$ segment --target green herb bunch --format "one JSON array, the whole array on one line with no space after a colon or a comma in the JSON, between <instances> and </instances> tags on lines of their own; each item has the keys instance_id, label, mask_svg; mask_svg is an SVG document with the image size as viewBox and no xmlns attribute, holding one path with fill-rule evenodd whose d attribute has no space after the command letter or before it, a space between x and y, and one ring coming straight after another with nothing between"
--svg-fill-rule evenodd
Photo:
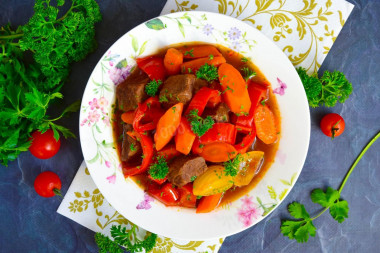
<instances>
[{"instance_id":1,"label":"green herb bunch","mask_svg":"<svg viewBox=\"0 0 380 253\"><path fill-rule=\"evenodd\" d=\"M0 163L7 165L9 161L15 160L20 152L27 151L30 145L30 135L32 131L37 130L44 132L50 128L54 131L54 137L58 140L60 131L65 138L75 136L66 128L58 125L54 122L71 112L79 110L80 103L76 102L65 109L60 116L53 118L46 115L48 109L53 102L63 97L59 91L68 75L71 62L81 60L89 53L95 49L96 43L94 37L95 32L94 24L102 19L97 3L93 0L72 0L70 9L63 15L59 15L59 7L63 6L65 1L57 0L57 7L50 5L50 0L40 0L35 3L34 10L35 12L26 25L18 27L14 32L8 24L0 28L0 151Z\"/></svg>"},{"instance_id":2,"label":"green herb bunch","mask_svg":"<svg viewBox=\"0 0 380 253\"><path fill-rule=\"evenodd\" d=\"M127 230L125 227L121 227L121 225L117 226L113 225L111 228L111 235L114 240L113 242L109 237L105 236L99 232L95 234L95 240L98 246L101 253L120 253L125 252L125 250L132 252L142 252L145 248L145 252L148 252L152 250L156 243L157 235L152 233L146 236L144 240L139 240L136 235L136 230L137 226L133 224L131 229Z\"/></svg>"},{"instance_id":3,"label":"green herb bunch","mask_svg":"<svg viewBox=\"0 0 380 253\"><path fill-rule=\"evenodd\" d=\"M195 134L200 137L204 135L208 130L212 128L212 127L215 123L215 122L210 115L205 118L203 118L198 115L198 109L192 109L187 116L188 121L189 120L191 128L194 134Z\"/></svg>"}]
</instances>

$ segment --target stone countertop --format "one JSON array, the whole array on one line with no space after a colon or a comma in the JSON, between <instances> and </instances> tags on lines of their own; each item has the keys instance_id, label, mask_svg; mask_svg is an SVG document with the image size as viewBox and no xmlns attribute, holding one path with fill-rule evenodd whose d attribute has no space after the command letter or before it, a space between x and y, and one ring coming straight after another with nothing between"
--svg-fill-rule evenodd
<instances>
[{"instance_id":1,"label":"stone countertop","mask_svg":"<svg viewBox=\"0 0 380 253\"><path fill-rule=\"evenodd\" d=\"M311 213L319 212L318 205L312 203L309 196L311 189L330 186L336 189L354 160L364 146L380 129L380 0L348 0L356 6L323 64L321 70L342 70L353 84L354 92L346 102L333 108L325 108L311 109L311 135L309 152L302 172L295 186L283 203L263 221L248 230L227 238L223 244L220 252L373 252L379 251L380 242L380 141L373 145L361 161L352 175L342 193L342 198L348 201L350 209L348 219L340 225L326 213L314 222L317 229L316 238L311 238L308 243L300 244L281 235L279 227L282 219L289 216L285 207L293 201L301 201ZM97 252L93 232L56 213L60 202L60 198L43 199L36 194L33 187L33 181L41 171L50 170L55 171L61 177L63 186L62 191L66 191L83 159L78 139L63 140L60 150L56 156L48 160L38 160L27 152L20 155L17 161L10 163L9 167L0 167L0 252ZM89 75L100 57L119 37L138 24L158 15L165 4L165 0L116 0L112 1L99 1L104 20L97 25L97 39L99 46L95 53L88 56L84 61L74 64L69 81L61 91L65 96L60 109L81 98ZM10 22L14 25L24 24L32 14L33 1L29 0L0 1L0 26ZM319 129L319 123L323 115L330 112L340 113L344 118L347 126L344 134L333 141L325 137ZM78 135L78 112L62 122Z\"/></svg>"}]
</instances>

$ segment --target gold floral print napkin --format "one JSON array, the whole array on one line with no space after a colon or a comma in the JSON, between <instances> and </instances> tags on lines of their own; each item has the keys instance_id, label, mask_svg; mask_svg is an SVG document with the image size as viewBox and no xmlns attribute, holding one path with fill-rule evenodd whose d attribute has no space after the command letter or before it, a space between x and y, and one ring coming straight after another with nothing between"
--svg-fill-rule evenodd
<instances>
[{"instance_id":1,"label":"gold floral print napkin","mask_svg":"<svg viewBox=\"0 0 380 253\"><path fill-rule=\"evenodd\" d=\"M59 214L63 215L84 226L96 232L100 232L110 237L110 229L112 225L121 225L130 228L132 223L119 214L106 200L97 188L93 181L84 161L78 170L78 171L73 181L57 211ZM206 241L188 241L172 239L160 236L158 236L156 245L152 251L154 253L162 253L173 252L177 253L188 252L199 252L217 253L223 242L224 238ZM146 232L142 228L138 228L138 234L142 239Z\"/></svg>"},{"instance_id":2,"label":"gold floral print napkin","mask_svg":"<svg viewBox=\"0 0 380 253\"><path fill-rule=\"evenodd\" d=\"M318 70L337 37L354 6L344 0L185 0L168 0L161 14L167 14L172 12L185 11L206 11L219 13L231 16L243 21L251 25L259 30L276 44L288 57L291 62L297 67L303 67L307 69L308 73L314 73ZM231 32L231 36L236 33ZM232 48L237 45L231 45Z\"/></svg>"}]
</instances>

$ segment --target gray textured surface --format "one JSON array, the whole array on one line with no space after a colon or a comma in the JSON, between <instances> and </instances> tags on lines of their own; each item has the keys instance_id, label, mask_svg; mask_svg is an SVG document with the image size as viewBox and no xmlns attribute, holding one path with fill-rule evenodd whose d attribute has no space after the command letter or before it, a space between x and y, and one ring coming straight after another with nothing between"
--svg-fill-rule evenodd
<instances>
[{"instance_id":1,"label":"gray textured surface","mask_svg":"<svg viewBox=\"0 0 380 253\"><path fill-rule=\"evenodd\" d=\"M279 227L282 218L288 217L286 206L293 201L301 201L311 213L318 211L318 206L310 201L309 194L312 189L327 186L338 187L349 167L363 147L380 128L380 1L374 0L351 1L356 6L323 65L321 70L342 70L354 85L354 93L344 105L339 105L334 108L321 108L311 110L312 127L309 153L302 173L297 183L282 205L258 225L226 239L220 251L225 252L380 252L380 142L376 143L359 164L342 193L342 197L348 201L350 206L349 219L339 225L327 213L315 221L317 235L305 244L299 244L284 237L280 233ZM7 168L0 167L0 252L97 252L93 237L93 232L60 215L55 212L59 204L59 198L43 199L36 195L33 188L33 180L43 170L53 170L61 177L63 184L63 193L67 190L83 158L78 140L63 140L59 154L46 161L36 159L28 153L23 154ZM69 83L65 85L62 91L65 96L63 106L67 105L81 97L89 75L99 58L114 41L134 26L159 14L166 0L120 0L116 1L100 1L104 20L97 26L98 50L82 62L74 64ZM0 0L0 26L10 22L15 25L24 23L32 13L33 0L16 0L10 1ZM333 141L325 137L319 129L319 122L322 116L329 112L341 113L346 122L346 130L344 134ZM62 122L78 134L78 113Z\"/></svg>"}]
</instances>

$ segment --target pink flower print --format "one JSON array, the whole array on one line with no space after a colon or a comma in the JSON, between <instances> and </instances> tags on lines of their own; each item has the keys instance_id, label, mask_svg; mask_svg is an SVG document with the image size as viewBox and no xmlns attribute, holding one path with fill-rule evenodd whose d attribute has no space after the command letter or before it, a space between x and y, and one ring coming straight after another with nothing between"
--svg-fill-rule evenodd
<instances>
[{"instance_id":1,"label":"pink flower print","mask_svg":"<svg viewBox=\"0 0 380 253\"><path fill-rule=\"evenodd\" d=\"M252 196L250 197L247 195L245 195L241 200L243 203L242 207L245 208L243 207L247 207L247 208L254 205L253 201L253 197Z\"/></svg>"},{"instance_id":2,"label":"pink flower print","mask_svg":"<svg viewBox=\"0 0 380 253\"><path fill-rule=\"evenodd\" d=\"M105 165L109 168L111 167L111 162L107 161L105 161Z\"/></svg>"},{"instance_id":3,"label":"pink flower print","mask_svg":"<svg viewBox=\"0 0 380 253\"><path fill-rule=\"evenodd\" d=\"M285 94L285 90L287 87L287 85L278 78L277 77L277 82L278 80L279 87L273 90L273 93L280 94L278 95L283 96Z\"/></svg>"},{"instance_id":4,"label":"pink flower print","mask_svg":"<svg viewBox=\"0 0 380 253\"><path fill-rule=\"evenodd\" d=\"M103 122L106 126L110 126L110 120L108 116L106 116L103 118Z\"/></svg>"},{"instance_id":5,"label":"pink flower print","mask_svg":"<svg viewBox=\"0 0 380 253\"><path fill-rule=\"evenodd\" d=\"M284 153L280 150L278 150L276 154L276 158L278 158L279 162L283 165L285 162L287 157L285 153Z\"/></svg>"},{"instance_id":6,"label":"pink flower print","mask_svg":"<svg viewBox=\"0 0 380 253\"><path fill-rule=\"evenodd\" d=\"M95 99L94 97L92 101L89 101L90 109L92 110L100 108L99 107L98 102L96 98Z\"/></svg>"},{"instance_id":7,"label":"pink flower print","mask_svg":"<svg viewBox=\"0 0 380 253\"><path fill-rule=\"evenodd\" d=\"M130 74L130 72L132 67L130 66L128 66L126 59L124 59L119 62L112 68L109 70L108 71L109 77L115 85L117 85L127 78L126 77Z\"/></svg>"},{"instance_id":8,"label":"pink flower print","mask_svg":"<svg viewBox=\"0 0 380 253\"><path fill-rule=\"evenodd\" d=\"M116 174L112 175L106 178L107 179L109 183L114 184L115 184L116 180L116 175L114 175Z\"/></svg>"},{"instance_id":9,"label":"pink flower print","mask_svg":"<svg viewBox=\"0 0 380 253\"><path fill-rule=\"evenodd\" d=\"M109 64L112 68L114 64L112 61L109 61Z\"/></svg>"},{"instance_id":10,"label":"pink flower print","mask_svg":"<svg viewBox=\"0 0 380 253\"><path fill-rule=\"evenodd\" d=\"M253 221L253 219L257 219L259 215L260 215L258 209L255 207L254 206L247 208L243 208L238 211L238 216L239 221L241 221L245 227L252 225Z\"/></svg>"},{"instance_id":11,"label":"pink flower print","mask_svg":"<svg viewBox=\"0 0 380 253\"><path fill-rule=\"evenodd\" d=\"M81 122L80 126L84 126L88 120L87 118L85 119Z\"/></svg>"},{"instance_id":12,"label":"pink flower print","mask_svg":"<svg viewBox=\"0 0 380 253\"><path fill-rule=\"evenodd\" d=\"M102 97L97 101L98 106L103 109L104 108L108 105L108 102L106 98Z\"/></svg>"},{"instance_id":13,"label":"pink flower print","mask_svg":"<svg viewBox=\"0 0 380 253\"><path fill-rule=\"evenodd\" d=\"M144 195L144 200L139 203L136 207L136 209L140 209L139 210L143 209L147 210L151 208L150 202L153 202L154 200L153 198L146 193Z\"/></svg>"},{"instance_id":14,"label":"pink flower print","mask_svg":"<svg viewBox=\"0 0 380 253\"><path fill-rule=\"evenodd\" d=\"M88 118L90 122L88 123L93 122L91 123L97 122L98 122L98 121L100 117L100 116L97 111L90 111L88 115Z\"/></svg>"}]
</instances>

